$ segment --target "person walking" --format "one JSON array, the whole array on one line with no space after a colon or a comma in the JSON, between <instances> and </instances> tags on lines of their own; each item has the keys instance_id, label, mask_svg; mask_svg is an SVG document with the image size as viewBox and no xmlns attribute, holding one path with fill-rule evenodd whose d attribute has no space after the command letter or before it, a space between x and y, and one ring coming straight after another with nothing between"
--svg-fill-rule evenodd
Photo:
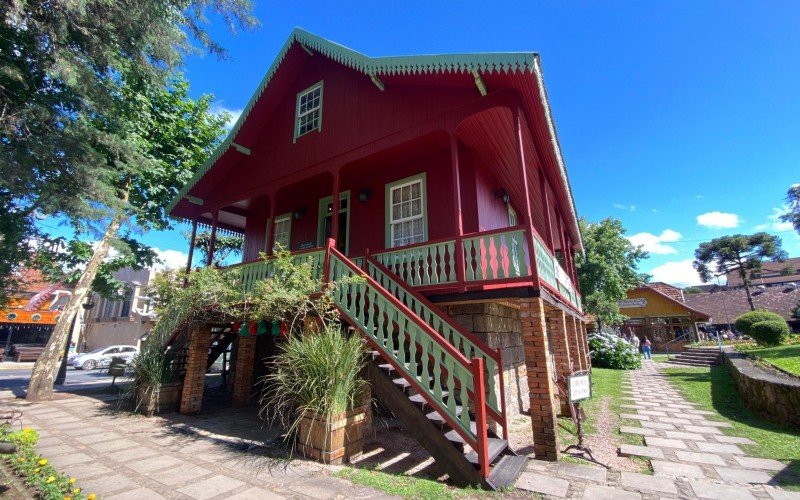
<instances>
[{"instance_id":1,"label":"person walking","mask_svg":"<svg viewBox=\"0 0 800 500\"><path fill-rule=\"evenodd\" d=\"M646 338L645 336L642 346L642 350L645 359L651 359L651 343L647 336Z\"/></svg>"},{"instance_id":2,"label":"person walking","mask_svg":"<svg viewBox=\"0 0 800 500\"><path fill-rule=\"evenodd\" d=\"M640 340L638 336L634 334L632 334L632 343L635 347L637 351L638 352L639 352L640 346Z\"/></svg>"}]
</instances>

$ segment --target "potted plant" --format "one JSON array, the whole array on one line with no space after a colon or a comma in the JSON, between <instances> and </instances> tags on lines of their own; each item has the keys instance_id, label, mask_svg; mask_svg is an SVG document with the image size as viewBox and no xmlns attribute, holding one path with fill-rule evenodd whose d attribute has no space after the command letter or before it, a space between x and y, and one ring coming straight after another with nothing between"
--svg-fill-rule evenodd
<instances>
[{"instance_id":1,"label":"potted plant","mask_svg":"<svg viewBox=\"0 0 800 500\"><path fill-rule=\"evenodd\" d=\"M366 383L361 376L364 348L358 336L346 336L338 326L328 324L321 328L306 331L302 334L289 336L282 347L282 351L271 363L272 372L265 377L265 390L261 400L262 410L270 419L280 421L286 429L288 439L296 439L297 448L304 456L328 463L341 464L360 454L363 448L363 434L368 408L365 404Z\"/></svg>"}]
</instances>

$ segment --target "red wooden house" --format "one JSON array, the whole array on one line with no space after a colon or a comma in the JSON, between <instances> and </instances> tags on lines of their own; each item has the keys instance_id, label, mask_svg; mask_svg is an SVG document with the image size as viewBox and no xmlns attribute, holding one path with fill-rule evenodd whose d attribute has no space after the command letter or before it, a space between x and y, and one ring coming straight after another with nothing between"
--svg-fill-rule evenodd
<instances>
[{"instance_id":1,"label":"red wooden house","mask_svg":"<svg viewBox=\"0 0 800 500\"><path fill-rule=\"evenodd\" d=\"M345 319L378 350L387 384L371 381L384 400L394 400L391 389L422 408L406 427L426 427L418 437L457 481L491 483L492 471L508 455L506 422L510 414L530 413L536 457L552 459L558 454L555 414L567 409L563 397L564 375L589 366L574 260L582 245L575 208L544 85L539 57L533 53L462 54L372 58L299 29L291 34L228 137L173 201L169 213L198 225L244 234L243 287L250 287L270 266L257 257L279 244L314 263L321 278L363 273L371 277L365 288L345 290L338 303ZM233 402L244 403L251 393L253 347L239 338ZM199 411L202 391L187 374L182 403L183 412ZM404 349L383 336L384 320L400 331ZM433 363L415 363L409 352L427 355ZM454 442L455 456L435 439ZM198 353L208 348L207 339L194 344ZM438 439L428 434L437 425ZM398 406L395 414L411 414Z\"/></svg>"}]
</instances>

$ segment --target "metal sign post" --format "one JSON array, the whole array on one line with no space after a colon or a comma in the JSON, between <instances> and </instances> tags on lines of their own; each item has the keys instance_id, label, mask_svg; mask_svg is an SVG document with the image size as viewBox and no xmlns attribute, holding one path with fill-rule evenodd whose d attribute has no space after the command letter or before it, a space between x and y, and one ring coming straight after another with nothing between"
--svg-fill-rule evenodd
<instances>
[{"instance_id":1,"label":"metal sign post","mask_svg":"<svg viewBox=\"0 0 800 500\"><path fill-rule=\"evenodd\" d=\"M579 371L571 373L567 379L567 395L569 402L573 423L575 424L578 435L578 443L568 446L564 451L576 450L586 454L589 460L595 463L605 466L595 459L590 448L584 444L584 436L582 424L585 419L585 414L583 410L580 406L581 401L592 397L591 375L591 371Z\"/></svg>"}]
</instances>

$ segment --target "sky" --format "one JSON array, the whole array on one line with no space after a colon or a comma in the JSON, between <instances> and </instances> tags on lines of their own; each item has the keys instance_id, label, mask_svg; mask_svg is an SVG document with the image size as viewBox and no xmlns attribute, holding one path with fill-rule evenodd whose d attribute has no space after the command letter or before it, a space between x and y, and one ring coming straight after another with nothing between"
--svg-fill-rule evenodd
<instances>
[{"instance_id":1,"label":"sky","mask_svg":"<svg viewBox=\"0 0 800 500\"><path fill-rule=\"evenodd\" d=\"M230 53L224 61L212 56L189 56L185 69L194 95L213 93L216 107L239 114L295 25L371 56L442 53L534 51L541 55L546 84L579 215L595 222L607 217L620 218L634 243L643 245L651 256L639 266L656 280L685 286L701 282L691 266L694 249L702 242L722 235L763 230L779 235L790 256L800 256L800 236L778 220L788 188L800 179L800 2L691 1L677 2L606 1L444 2L280 2L255 0L259 29L231 36L213 16L210 32ZM169 265L185 265L186 240L177 232L149 234L143 240L157 247Z\"/></svg>"}]
</instances>

